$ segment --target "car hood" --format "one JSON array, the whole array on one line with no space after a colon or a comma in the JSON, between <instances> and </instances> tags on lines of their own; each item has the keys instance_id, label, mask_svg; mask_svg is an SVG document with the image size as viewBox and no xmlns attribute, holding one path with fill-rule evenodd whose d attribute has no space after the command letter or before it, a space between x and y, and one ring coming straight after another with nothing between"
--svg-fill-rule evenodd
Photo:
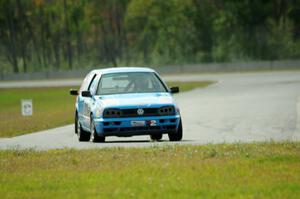
<instances>
[{"instance_id":1,"label":"car hood","mask_svg":"<svg viewBox=\"0 0 300 199\"><path fill-rule=\"evenodd\" d=\"M149 107L158 105L173 104L175 103L173 97L168 93L135 93L133 94L117 94L113 95L99 96L101 106L104 108L109 107L128 107L133 106L131 107L144 106Z\"/></svg>"}]
</instances>

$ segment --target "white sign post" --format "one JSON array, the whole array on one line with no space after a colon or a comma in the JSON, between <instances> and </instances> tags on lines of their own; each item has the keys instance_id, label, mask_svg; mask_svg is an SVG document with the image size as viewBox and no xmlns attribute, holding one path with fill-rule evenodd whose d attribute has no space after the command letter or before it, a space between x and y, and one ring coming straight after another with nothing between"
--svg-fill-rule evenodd
<instances>
[{"instance_id":1,"label":"white sign post","mask_svg":"<svg viewBox=\"0 0 300 199\"><path fill-rule=\"evenodd\" d=\"M21 111L23 116L31 116L33 114L33 110L32 101L30 98L29 100L27 99L25 100L21 100Z\"/></svg>"}]
</instances>

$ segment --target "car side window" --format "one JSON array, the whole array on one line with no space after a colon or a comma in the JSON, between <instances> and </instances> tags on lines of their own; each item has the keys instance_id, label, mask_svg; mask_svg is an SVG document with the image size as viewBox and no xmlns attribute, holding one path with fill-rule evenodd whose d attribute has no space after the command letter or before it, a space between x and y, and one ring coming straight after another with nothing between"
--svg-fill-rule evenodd
<instances>
[{"instance_id":1,"label":"car side window","mask_svg":"<svg viewBox=\"0 0 300 199\"><path fill-rule=\"evenodd\" d=\"M80 88L80 94L83 90L84 91L88 90L88 88L90 84L91 81L95 75L94 73L89 73L85 78L83 81L83 82Z\"/></svg>"},{"instance_id":2,"label":"car side window","mask_svg":"<svg viewBox=\"0 0 300 199\"><path fill-rule=\"evenodd\" d=\"M98 76L94 76L94 78L93 78L89 88L88 90L90 91L92 95L95 95L98 85L98 83L100 75L96 75Z\"/></svg>"}]
</instances>

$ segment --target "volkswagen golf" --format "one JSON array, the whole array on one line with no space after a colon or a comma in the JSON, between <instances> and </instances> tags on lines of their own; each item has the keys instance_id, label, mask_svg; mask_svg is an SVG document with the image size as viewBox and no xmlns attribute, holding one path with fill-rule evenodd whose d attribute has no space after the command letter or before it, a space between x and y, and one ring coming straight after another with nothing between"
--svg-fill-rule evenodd
<instances>
[{"instance_id":1,"label":"volkswagen golf","mask_svg":"<svg viewBox=\"0 0 300 199\"><path fill-rule=\"evenodd\" d=\"M104 142L106 136L116 136L123 137L139 135L150 135L151 140L161 140L163 134L168 134L169 141L180 141L183 135L182 128L182 123L179 109L172 96L172 94L179 92L179 88L175 87L169 88L162 80L157 72L149 68L123 67L118 68L112 68L93 70L86 76L79 90L71 89L69 94L77 96L75 107L75 132L78 136L79 141L83 141Z\"/></svg>"}]
</instances>

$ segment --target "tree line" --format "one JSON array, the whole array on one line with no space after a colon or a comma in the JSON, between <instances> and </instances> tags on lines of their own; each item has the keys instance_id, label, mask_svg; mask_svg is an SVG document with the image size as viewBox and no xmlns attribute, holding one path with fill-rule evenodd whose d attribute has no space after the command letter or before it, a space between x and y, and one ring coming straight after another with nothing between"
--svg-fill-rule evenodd
<instances>
[{"instance_id":1,"label":"tree line","mask_svg":"<svg viewBox=\"0 0 300 199\"><path fill-rule=\"evenodd\" d=\"M206 62L219 62L241 60L260 60L293 59L300 58L300 0L152 0L0 0L0 73L64 70L108 66L131 66L183 64Z\"/></svg>"}]
</instances>

